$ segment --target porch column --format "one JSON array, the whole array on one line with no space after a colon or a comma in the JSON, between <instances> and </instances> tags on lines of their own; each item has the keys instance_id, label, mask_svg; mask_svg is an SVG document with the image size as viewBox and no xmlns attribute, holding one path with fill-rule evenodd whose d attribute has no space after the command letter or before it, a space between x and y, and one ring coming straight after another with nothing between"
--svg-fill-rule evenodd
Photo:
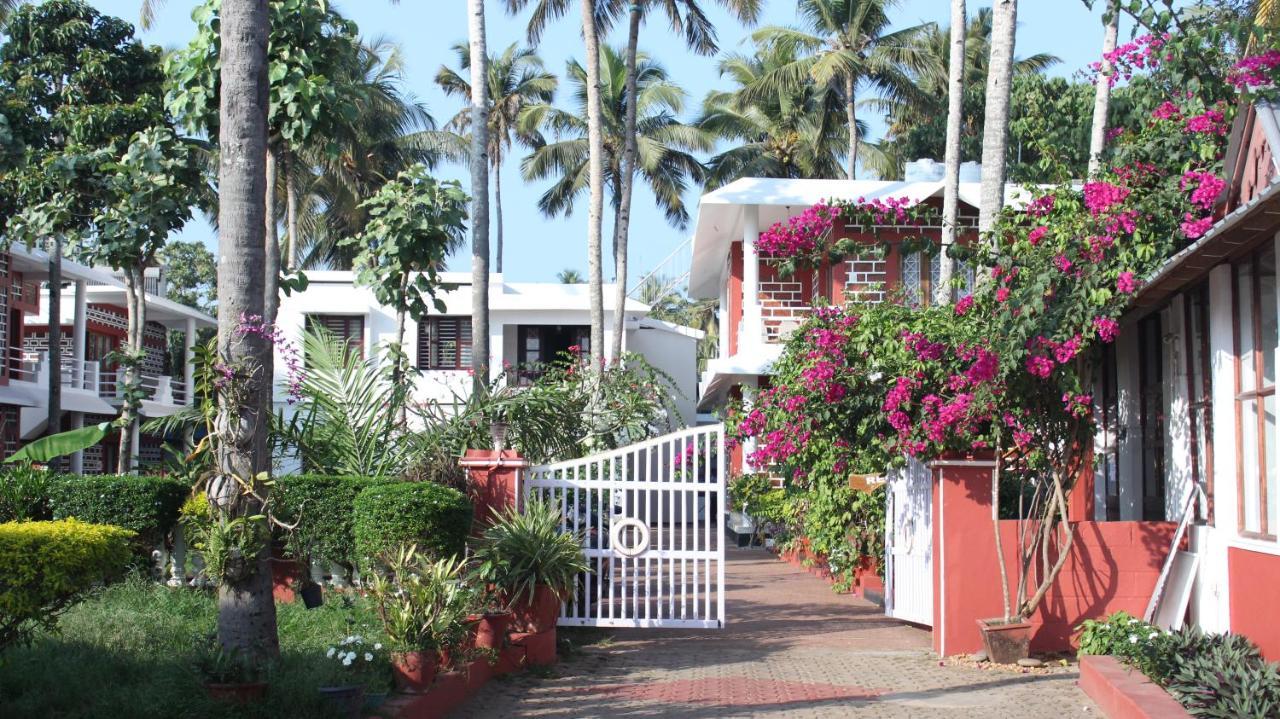
<instances>
[{"instance_id":1,"label":"porch column","mask_svg":"<svg viewBox=\"0 0 1280 719\"><path fill-rule=\"evenodd\" d=\"M755 347L763 344L763 333L761 309L759 301L759 262L756 246L759 236L759 206L752 205L744 207L743 264L743 325L739 340L740 351L748 347Z\"/></svg>"},{"instance_id":2,"label":"porch column","mask_svg":"<svg viewBox=\"0 0 1280 719\"><path fill-rule=\"evenodd\" d=\"M76 280L74 286L73 331L72 335L73 345L73 358L75 362L73 369L73 380L77 386L83 386L83 363L86 358L87 335L86 331L87 317L87 283L83 280Z\"/></svg>"},{"instance_id":3,"label":"porch column","mask_svg":"<svg viewBox=\"0 0 1280 719\"><path fill-rule=\"evenodd\" d=\"M743 440L742 469L743 474L751 474L757 472L757 467L752 463L750 458L757 448L756 438L748 437ZM744 380L741 387L744 411L749 412L753 406L758 393L757 384L758 380Z\"/></svg>"},{"instance_id":4,"label":"porch column","mask_svg":"<svg viewBox=\"0 0 1280 719\"><path fill-rule=\"evenodd\" d=\"M132 460L131 465L128 469L130 473L135 473L140 464L139 460L140 444L140 421L135 420L134 425L134 430L131 435L131 450Z\"/></svg>"},{"instance_id":5,"label":"porch column","mask_svg":"<svg viewBox=\"0 0 1280 719\"><path fill-rule=\"evenodd\" d=\"M197 333L196 322L192 317L185 320L184 355L185 359L184 372L185 404L192 405L195 400L194 347Z\"/></svg>"},{"instance_id":6,"label":"porch column","mask_svg":"<svg viewBox=\"0 0 1280 719\"><path fill-rule=\"evenodd\" d=\"M496 513L509 507L518 505L520 492L519 484L522 471L530 465L514 450L501 451L468 449L459 464L467 474L466 483L467 494L471 497L475 510L473 533L478 534L491 523Z\"/></svg>"},{"instance_id":7,"label":"porch column","mask_svg":"<svg viewBox=\"0 0 1280 719\"><path fill-rule=\"evenodd\" d=\"M729 345L729 338L733 328L726 326L730 318L729 311L729 303L728 286L729 282L728 261L722 271L720 281L719 304L717 315L719 330L718 335L719 357L726 358L730 356Z\"/></svg>"},{"instance_id":8,"label":"porch column","mask_svg":"<svg viewBox=\"0 0 1280 719\"><path fill-rule=\"evenodd\" d=\"M83 475L83 451L77 451L70 456L69 465L69 470L72 474L79 475ZM84 425L84 414L81 412L72 412L68 414L69 429L81 429Z\"/></svg>"}]
</instances>

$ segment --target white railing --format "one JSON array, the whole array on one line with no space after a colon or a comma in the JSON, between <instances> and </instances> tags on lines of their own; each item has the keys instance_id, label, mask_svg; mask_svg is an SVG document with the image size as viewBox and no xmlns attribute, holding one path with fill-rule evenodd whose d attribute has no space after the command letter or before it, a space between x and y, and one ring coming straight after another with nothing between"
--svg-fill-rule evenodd
<instances>
[{"instance_id":1,"label":"white railing","mask_svg":"<svg viewBox=\"0 0 1280 719\"><path fill-rule=\"evenodd\" d=\"M62 371L61 376L62 382L65 389L79 390L96 394L100 393L101 372L99 362L75 359L70 357L63 357L60 362Z\"/></svg>"},{"instance_id":2,"label":"white railing","mask_svg":"<svg viewBox=\"0 0 1280 719\"><path fill-rule=\"evenodd\" d=\"M592 456L526 469L519 494L522 504L534 496L560 509L561 531L579 537L588 566L562 607L559 625L583 626L720 628L724 626L724 536L725 482L729 464L721 424L687 429Z\"/></svg>"},{"instance_id":3,"label":"white railing","mask_svg":"<svg viewBox=\"0 0 1280 719\"><path fill-rule=\"evenodd\" d=\"M170 376L144 372L140 376L140 386L146 399L160 404L175 405L186 405L185 391L179 392L174 391L175 386ZM108 384L104 378L103 395L115 398L122 398L125 386L125 371L121 369L108 374L111 378Z\"/></svg>"},{"instance_id":4,"label":"white railing","mask_svg":"<svg viewBox=\"0 0 1280 719\"><path fill-rule=\"evenodd\" d=\"M647 299L651 301L672 294L683 295L687 293L692 261L692 245L693 239L691 235L651 270L640 277L629 289L628 297L643 302ZM650 289L646 293L646 285L650 285Z\"/></svg>"},{"instance_id":5,"label":"white railing","mask_svg":"<svg viewBox=\"0 0 1280 719\"><path fill-rule=\"evenodd\" d=\"M8 375L11 380L30 382L38 382L44 358L43 352L29 351L16 347L9 347L7 353L6 360L8 364Z\"/></svg>"}]
</instances>

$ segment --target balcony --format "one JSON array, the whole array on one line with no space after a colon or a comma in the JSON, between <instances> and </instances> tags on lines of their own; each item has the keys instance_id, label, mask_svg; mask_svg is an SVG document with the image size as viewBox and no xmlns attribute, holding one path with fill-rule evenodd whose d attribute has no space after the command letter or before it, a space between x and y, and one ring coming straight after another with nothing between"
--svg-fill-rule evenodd
<instances>
[{"instance_id":1,"label":"balcony","mask_svg":"<svg viewBox=\"0 0 1280 719\"><path fill-rule=\"evenodd\" d=\"M124 371L119 369L104 369L99 362L62 357L60 362L62 387L65 395L87 395L108 403L105 408L113 411L123 401ZM187 404L185 383L166 375L142 372L141 385L144 395L143 413L148 416L163 416ZM17 348L8 348L8 369L11 383L26 383L47 392L49 378L47 352L43 350L34 351ZM79 409L73 401L63 405L69 411L94 411L104 408L98 404L91 408ZM34 405L44 407L47 403L47 399Z\"/></svg>"}]
</instances>

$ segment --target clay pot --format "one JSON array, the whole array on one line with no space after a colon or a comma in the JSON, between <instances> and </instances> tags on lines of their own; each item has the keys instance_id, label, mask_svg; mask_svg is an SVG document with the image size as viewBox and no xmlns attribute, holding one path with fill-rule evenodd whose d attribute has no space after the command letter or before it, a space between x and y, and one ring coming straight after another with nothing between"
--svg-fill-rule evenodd
<instances>
[{"instance_id":1,"label":"clay pot","mask_svg":"<svg viewBox=\"0 0 1280 719\"><path fill-rule=\"evenodd\" d=\"M204 686L209 697L218 701L224 701L237 704L247 704L261 699L265 694L269 684L265 682L237 683L217 683L207 682Z\"/></svg>"},{"instance_id":2,"label":"clay pot","mask_svg":"<svg viewBox=\"0 0 1280 719\"><path fill-rule=\"evenodd\" d=\"M392 652L390 656L393 678L397 690L409 693L424 693L429 689L437 674L440 664L440 658L438 652L409 651L405 652Z\"/></svg>"},{"instance_id":3,"label":"clay pot","mask_svg":"<svg viewBox=\"0 0 1280 719\"><path fill-rule=\"evenodd\" d=\"M996 664L1016 664L1018 660L1029 657L1029 648L1032 626L1028 621L1010 622L1001 619L977 620L982 633L984 646L990 661Z\"/></svg>"},{"instance_id":4,"label":"clay pot","mask_svg":"<svg viewBox=\"0 0 1280 719\"><path fill-rule=\"evenodd\" d=\"M364 703L364 687L359 685L350 686L320 687L318 691L330 706L334 708L340 716L358 718L361 714Z\"/></svg>"},{"instance_id":5,"label":"clay pot","mask_svg":"<svg viewBox=\"0 0 1280 719\"><path fill-rule=\"evenodd\" d=\"M511 612L484 614L476 625L475 646L479 649L492 649L497 650L502 648L509 628L513 620L513 616Z\"/></svg>"},{"instance_id":6,"label":"clay pot","mask_svg":"<svg viewBox=\"0 0 1280 719\"><path fill-rule=\"evenodd\" d=\"M521 596L519 600L512 605L515 626L525 632L532 633L541 633L555 627L560 610L560 600L549 586L539 584L535 589L532 599L526 596Z\"/></svg>"}]
</instances>

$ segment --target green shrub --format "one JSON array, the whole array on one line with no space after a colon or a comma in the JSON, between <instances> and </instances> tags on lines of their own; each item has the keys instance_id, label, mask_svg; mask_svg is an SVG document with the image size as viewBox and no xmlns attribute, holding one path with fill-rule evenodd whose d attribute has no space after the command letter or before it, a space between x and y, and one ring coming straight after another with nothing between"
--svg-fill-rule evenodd
<instances>
[{"instance_id":1,"label":"green shrub","mask_svg":"<svg viewBox=\"0 0 1280 719\"><path fill-rule=\"evenodd\" d=\"M130 542L134 532L117 527L91 524L72 519L57 521L15 522L0 524L0 651L15 642L29 640L33 629L53 627L59 614L78 601L92 588L118 576L123 572L131 557Z\"/></svg>"},{"instance_id":2,"label":"green shrub","mask_svg":"<svg viewBox=\"0 0 1280 719\"><path fill-rule=\"evenodd\" d=\"M1244 636L1229 634L1206 635L1193 628L1171 634L1169 649L1171 670L1163 680L1157 679L1194 717L1228 717L1244 719L1267 719L1280 716L1280 669L1263 659L1257 647Z\"/></svg>"},{"instance_id":3,"label":"green shrub","mask_svg":"<svg viewBox=\"0 0 1280 719\"><path fill-rule=\"evenodd\" d=\"M165 477L121 475L81 476L64 475L52 478L49 487L49 504L53 519L75 518L88 522L118 526L132 531L143 548L150 548L160 544L177 522L180 510L190 492L190 486L179 480Z\"/></svg>"},{"instance_id":4,"label":"green shrub","mask_svg":"<svg viewBox=\"0 0 1280 719\"><path fill-rule=\"evenodd\" d=\"M292 475L277 478L271 490L277 517L286 523L296 525L287 535L287 550L293 556L300 559L312 556L350 566L355 566L354 506L357 495L372 486L390 483L395 480L385 478L305 475Z\"/></svg>"},{"instance_id":5,"label":"green shrub","mask_svg":"<svg viewBox=\"0 0 1280 719\"><path fill-rule=\"evenodd\" d=\"M480 578L487 584L492 584L511 601L532 601L538 584L548 586L563 599L572 592L579 574L589 569L584 557L580 537L560 529L563 518L560 508L538 498L530 498L523 511L509 507L498 512L493 523L485 529L475 556Z\"/></svg>"},{"instance_id":6,"label":"green shrub","mask_svg":"<svg viewBox=\"0 0 1280 719\"><path fill-rule=\"evenodd\" d=\"M45 470L33 467L29 464L23 463L6 467L0 475L0 522L31 520L45 520L50 518L48 502L48 489L51 477Z\"/></svg>"},{"instance_id":7,"label":"green shrub","mask_svg":"<svg viewBox=\"0 0 1280 719\"><path fill-rule=\"evenodd\" d=\"M459 491L431 483L399 482L369 487L357 496L354 503L354 534L357 556L366 564L403 546L416 544L419 550L431 556L443 558L462 554L474 511L466 496Z\"/></svg>"},{"instance_id":8,"label":"green shrub","mask_svg":"<svg viewBox=\"0 0 1280 719\"><path fill-rule=\"evenodd\" d=\"M1113 655L1136 667L1154 681L1160 684L1172 669L1171 636L1156 626L1136 618L1124 611L1118 611L1102 620L1086 620L1081 626L1079 655Z\"/></svg>"}]
</instances>

